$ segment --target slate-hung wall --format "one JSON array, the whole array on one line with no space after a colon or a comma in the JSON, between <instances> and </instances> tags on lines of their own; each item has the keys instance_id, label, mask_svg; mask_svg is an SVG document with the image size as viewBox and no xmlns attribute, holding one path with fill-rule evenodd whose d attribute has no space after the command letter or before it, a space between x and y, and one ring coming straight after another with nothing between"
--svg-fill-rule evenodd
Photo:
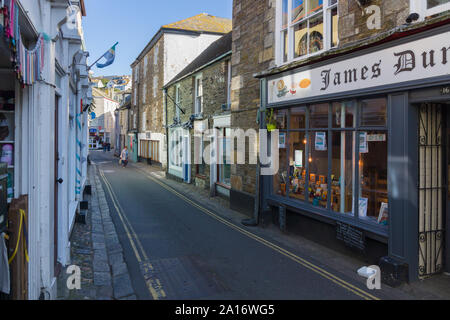
<instances>
[{"instance_id":1,"label":"slate-hung wall","mask_svg":"<svg viewBox=\"0 0 450 320\"><path fill-rule=\"evenodd\" d=\"M256 121L260 102L260 81L254 78L254 74L275 66L274 57L275 8L276 0L262 0L258 1L248 0L233 0L233 25L231 106L232 115L231 120L232 128L248 130L260 128ZM231 187L230 204L233 209L240 210L250 215L253 211L256 179L256 166L248 164L248 146L246 152L246 165L233 165L231 169Z\"/></svg>"},{"instance_id":2,"label":"slate-hung wall","mask_svg":"<svg viewBox=\"0 0 450 320\"><path fill-rule=\"evenodd\" d=\"M213 128L214 125L213 116L224 114L222 109L222 105L227 104L227 81L229 59L224 59L209 66L197 73L181 80L168 88L167 92L170 97L167 101L167 112L169 125L173 123L176 116L176 109L173 101L176 97L176 88L179 84L180 102L180 106L186 114L183 114L180 110L180 114L179 122L184 123L188 122L191 116L195 114L194 107L195 76L202 74L203 96L203 119L208 120L208 128ZM210 181L210 166L206 164L204 174L197 176L197 169L194 163L191 169L192 182L197 186L208 190ZM191 159L194 159L194 141L193 130L191 130ZM204 149L209 145L209 141L204 141Z\"/></svg>"}]
</instances>

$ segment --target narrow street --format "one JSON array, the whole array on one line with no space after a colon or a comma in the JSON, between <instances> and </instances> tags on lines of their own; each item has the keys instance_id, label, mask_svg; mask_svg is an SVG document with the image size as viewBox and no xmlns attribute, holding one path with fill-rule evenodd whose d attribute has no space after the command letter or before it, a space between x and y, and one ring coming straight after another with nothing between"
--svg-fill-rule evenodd
<instances>
[{"instance_id":1,"label":"narrow street","mask_svg":"<svg viewBox=\"0 0 450 320\"><path fill-rule=\"evenodd\" d=\"M294 258L287 256L294 255L278 246L269 239L261 239L244 229L223 219L206 209L174 193L170 187L165 187L131 165L124 169L118 165L116 158L112 159L110 154L96 151L91 153L91 160L98 167L110 207L112 217L119 235L138 299L371 299L378 298L360 283L353 283L327 267L316 267L317 262L306 261L296 252Z\"/></svg>"}]
</instances>

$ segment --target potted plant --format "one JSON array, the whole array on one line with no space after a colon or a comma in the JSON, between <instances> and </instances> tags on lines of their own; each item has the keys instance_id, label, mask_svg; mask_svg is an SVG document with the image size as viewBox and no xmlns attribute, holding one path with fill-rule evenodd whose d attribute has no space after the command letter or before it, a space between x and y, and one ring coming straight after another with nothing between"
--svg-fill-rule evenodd
<instances>
[{"instance_id":1,"label":"potted plant","mask_svg":"<svg viewBox=\"0 0 450 320\"><path fill-rule=\"evenodd\" d=\"M276 130L276 121L274 115L274 110L272 109L271 108L268 114L266 110L266 123L267 129L270 133L271 132L275 130Z\"/></svg>"}]
</instances>

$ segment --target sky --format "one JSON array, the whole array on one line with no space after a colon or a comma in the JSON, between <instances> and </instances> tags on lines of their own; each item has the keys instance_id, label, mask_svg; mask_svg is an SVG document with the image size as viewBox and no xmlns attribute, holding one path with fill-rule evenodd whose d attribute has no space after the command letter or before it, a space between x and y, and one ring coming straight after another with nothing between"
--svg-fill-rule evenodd
<instances>
[{"instance_id":1,"label":"sky","mask_svg":"<svg viewBox=\"0 0 450 320\"><path fill-rule=\"evenodd\" d=\"M111 66L101 69L93 66L94 76L123 75L131 75L130 66L159 29L163 25L175 22L202 13L207 13L212 15L232 19L232 0L124 0L85 0L87 17L83 17L83 25L86 48L90 55L89 59L90 65L94 62L115 44L120 42L116 49L116 60Z\"/></svg>"}]
</instances>

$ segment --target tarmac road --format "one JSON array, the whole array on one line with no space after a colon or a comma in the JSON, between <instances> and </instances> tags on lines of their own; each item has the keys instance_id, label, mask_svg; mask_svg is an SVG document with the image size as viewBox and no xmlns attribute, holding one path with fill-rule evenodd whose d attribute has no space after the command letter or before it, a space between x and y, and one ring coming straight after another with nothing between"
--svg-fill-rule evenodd
<instances>
[{"instance_id":1,"label":"tarmac road","mask_svg":"<svg viewBox=\"0 0 450 320\"><path fill-rule=\"evenodd\" d=\"M91 152L90 159L97 165L118 234L124 250L124 254L138 299L201 300L217 299L222 300L226 299L239 300L244 299L269 300L337 299L341 300L360 299L377 299L381 293L368 290L363 283L348 278L324 264L302 256L301 248L296 252L288 251L271 239L254 235L251 230L219 216L194 201L175 192L131 165L121 169L116 158L112 159L111 153Z\"/></svg>"}]
</instances>

